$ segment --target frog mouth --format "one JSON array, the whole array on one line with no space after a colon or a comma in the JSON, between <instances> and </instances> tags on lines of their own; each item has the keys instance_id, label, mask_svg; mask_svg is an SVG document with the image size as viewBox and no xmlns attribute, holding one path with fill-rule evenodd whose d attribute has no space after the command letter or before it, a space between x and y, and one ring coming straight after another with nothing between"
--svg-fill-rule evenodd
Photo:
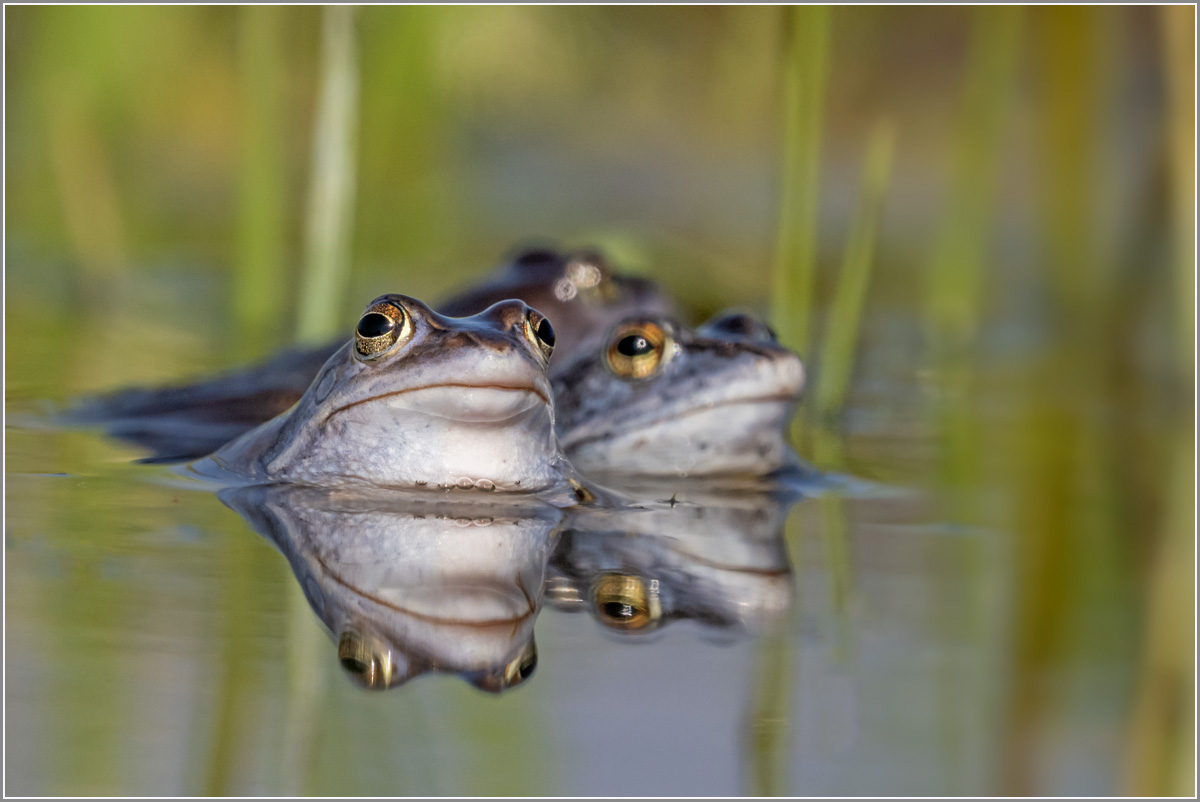
<instances>
[{"instance_id":1,"label":"frog mouth","mask_svg":"<svg viewBox=\"0 0 1200 802\"><path fill-rule=\"evenodd\" d=\"M764 417L771 418L797 402L796 394L788 392L778 392L732 398L714 402L702 403L683 409L674 409L653 417L639 420L627 428L608 424L599 429L569 431L559 437L563 448L575 449L592 443L606 441L643 430L648 431L663 425L677 423L686 419L713 415L720 416L731 408L740 408L744 410L759 410Z\"/></svg>"},{"instance_id":2,"label":"frog mouth","mask_svg":"<svg viewBox=\"0 0 1200 802\"><path fill-rule=\"evenodd\" d=\"M550 401L546 391L531 384L509 384L437 383L383 393L346 404L332 411L330 417L354 407L369 403L383 402L394 408L466 423L498 423L510 420L538 407L549 407Z\"/></svg>"}]
</instances>

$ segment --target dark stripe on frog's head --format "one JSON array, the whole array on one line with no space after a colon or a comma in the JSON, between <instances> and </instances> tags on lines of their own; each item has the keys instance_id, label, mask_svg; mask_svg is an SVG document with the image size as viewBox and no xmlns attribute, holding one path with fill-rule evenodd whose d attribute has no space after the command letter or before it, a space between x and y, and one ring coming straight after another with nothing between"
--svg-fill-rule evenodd
<instances>
[{"instance_id":1,"label":"dark stripe on frog's head","mask_svg":"<svg viewBox=\"0 0 1200 802\"><path fill-rule=\"evenodd\" d=\"M503 354L515 346L541 366L540 355L535 345L525 336L525 327L532 308L522 301L514 299L502 300L475 314L461 317L456 317L437 312L419 300L402 294L386 294L375 299L367 308L385 302L403 309L411 318L416 332L413 336L422 341L422 347L414 354L405 355L414 364L445 356L447 350L463 348L483 348Z\"/></svg>"},{"instance_id":2,"label":"dark stripe on frog's head","mask_svg":"<svg viewBox=\"0 0 1200 802\"><path fill-rule=\"evenodd\" d=\"M730 310L718 314L697 328L697 334L720 338L731 337L735 339L777 343L778 339L776 333L767 323L756 317L747 313L735 310Z\"/></svg>"}]
</instances>

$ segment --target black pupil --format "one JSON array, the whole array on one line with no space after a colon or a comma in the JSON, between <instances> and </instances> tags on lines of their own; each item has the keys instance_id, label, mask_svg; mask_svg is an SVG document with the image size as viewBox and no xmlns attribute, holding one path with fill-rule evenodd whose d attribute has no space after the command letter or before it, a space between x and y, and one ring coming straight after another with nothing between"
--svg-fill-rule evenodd
<instances>
[{"instance_id":1,"label":"black pupil","mask_svg":"<svg viewBox=\"0 0 1200 802\"><path fill-rule=\"evenodd\" d=\"M359 335L365 338L374 338L382 336L390 332L395 326L395 322L389 317L380 313L368 313L361 318L358 324L357 331Z\"/></svg>"},{"instance_id":2,"label":"black pupil","mask_svg":"<svg viewBox=\"0 0 1200 802\"><path fill-rule=\"evenodd\" d=\"M652 352L654 349L653 345L644 337L640 335L630 335L620 340L617 346L617 350L622 354L631 357L641 356Z\"/></svg>"},{"instance_id":3,"label":"black pupil","mask_svg":"<svg viewBox=\"0 0 1200 802\"><path fill-rule=\"evenodd\" d=\"M555 343L555 335L553 328L548 320L543 318L537 327L536 333L540 340L552 348Z\"/></svg>"},{"instance_id":4,"label":"black pupil","mask_svg":"<svg viewBox=\"0 0 1200 802\"><path fill-rule=\"evenodd\" d=\"M634 617L636 612L632 606L628 604L619 602L609 602L604 604L604 609L607 616L612 619L628 620Z\"/></svg>"},{"instance_id":5,"label":"black pupil","mask_svg":"<svg viewBox=\"0 0 1200 802\"><path fill-rule=\"evenodd\" d=\"M365 674L369 667L366 663L357 659L350 657L340 659L344 669L355 674Z\"/></svg>"}]
</instances>

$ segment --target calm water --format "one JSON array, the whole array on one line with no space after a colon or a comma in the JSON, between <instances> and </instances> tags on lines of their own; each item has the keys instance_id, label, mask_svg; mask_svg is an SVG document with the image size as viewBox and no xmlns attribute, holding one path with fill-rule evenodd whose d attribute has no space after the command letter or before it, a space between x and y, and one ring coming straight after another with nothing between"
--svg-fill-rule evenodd
<instances>
[{"instance_id":1,"label":"calm water","mask_svg":"<svg viewBox=\"0 0 1200 802\"><path fill-rule=\"evenodd\" d=\"M307 211L314 160L327 14L316 8L48 7L5 7L5 792L9 794L700 794L899 795L1193 793L1195 764L1194 9L1188 7L838 8L830 12L828 79L820 116L796 115L821 132L819 181L789 171L788 66L822 47L792 47L823 13L771 7L363 7L357 13L358 112L324 117L355 125L348 288L327 294L301 288L301 268L318 243ZM803 458L851 481L780 506L739 497L719 506L669 508L640 522L580 518L513 528L512 552L471 567L491 601L458 607L455 572L486 550L454 551L497 529L409 519L283 504L248 519L210 492L184 488L126 444L47 425L44 413L85 394L181 379L243 364L295 338L300 300L328 299L348 333L365 301L391 291L435 301L471 281L526 235L603 248L618 266L655 277L701 320L728 305L769 309L786 187L816 193L814 319L780 296L772 300L810 333L810 389L822 388L821 349L839 332L859 335L845 414L815 428L810 392L795 441ZM462 668L469 650L508 660L536 640L539 664L524 682L497 695L435 670L383 693L360 689L344 672L326 622L345 604L376 614L370 596L455 619L512 620L474 641L390 617L444 667ZM896 137L861 320L832 313L872 206L859 187L887 130ZM659 595L660 626L616 631L588 601L593 588Z\"/></svg>"},{"instance_id":2,"label":"calm water","mask_svg":"<svg viewBox=\"0 0 1200 802\"><path fill-rule=\"evenodd\" d=\"M1137 663L1139 601L1124 580L1085 595L1083 605L1058 599L1051 610L1073 609L1070 651L1032 666L1014 658L1025 596L1017 573L1020 533L991 525L962 525L946 516L960 498L934 482L933 434L921 410L920 377L894 357L913 337L902 317L873 321L862 383L842 434L807 447L808 456L866 480L776 506L736 497L733 510L680 508L646 523L588 520L526 531L524 545L485 580L512 589L514 576L544 580L549 591L530 628L516 623L506 635L513 643L536 634L537 671L517 687L491 695L452 674L429 672L384 693L360 689L339 667L336 646L276 547L213 493L179 487L163 467L134 464L137 451L96 434L40 426L36 412L86 390L180 376L191 366L232 364L199 314L191 329L157 313L197 294L185 272L139 289L120 314L101 308L83 310L75 324L92 333L51 361L9 349L6 408L6 792L10 794L284 794L482 795L985 794L1027 789L1050 794L1116 793ZM333 572L353 571L353 549L392 549L394 575L356 578L364 586L453 571L460 558L446 538L395 520L363 526L313 514L297 529ZM661 625L643 630L613 630L586 601L593 578L608 571L657 580L665 613ZM45 288L19 285L28 303L9 307L9 331L38 324ZM453 665L454 632L426 635ZM987 487L970 489L970 504L1004 505ZM436 545L406 551L376 532ZM431 606L454 604L434 589L424 599ZM1036 709L1017 703L1038 688Z\"/></svg>"}]
</instances>

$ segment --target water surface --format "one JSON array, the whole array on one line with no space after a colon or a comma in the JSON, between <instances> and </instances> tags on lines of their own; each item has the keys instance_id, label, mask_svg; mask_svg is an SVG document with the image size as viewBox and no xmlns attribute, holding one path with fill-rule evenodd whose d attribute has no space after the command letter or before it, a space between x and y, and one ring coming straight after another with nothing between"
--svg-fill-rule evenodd
<instances>
[{"instance_id":1,"label":"water surface","mask_svg":"<svg viewBox=\"0 0 1200 802\"><path fill-rule=\"evenodd\" d=\"M57 363L35 366L17 357L9 375L6 542L8 794L430 794L463 795L985 794L1003 789L1014 759L1045 793L1112 793L1131 696L1135 629L1125 608L1107 631L1079 633L1089 650L1035 678L1063 692L1031 721L1013 722L1012 699L1024 670L1011 659L1018 602L1012 531L949 521L946 491L933 491L933 436L919 409L920 394L897 369L882 368L858 395L843 437L821 438L814 452L838 463L842 482L821 483L815 494L777 505L741 500L742 512L711 528L679 518L641 525L568 524L546 537L548 595L532 624L539 657L535 674L498 695L478 690L456 674L430 671L385 692L363 691L339 667L337 649L282 555L213 493L183 487L163 466L135 464L138 451L93 433L36 425L39 409L104 383L104 376L74 371L75 361L123 344L116 328ZM590 575L619 569L671 583L678 609L649 630L614 629L562 587L573 569L585 597ZM1038 740L1035 757L1013 747L1032 732ZM739 536L756 543L731 557ZM743 558L753 571L723 570Z\"/></svg>"}]
</instances>

